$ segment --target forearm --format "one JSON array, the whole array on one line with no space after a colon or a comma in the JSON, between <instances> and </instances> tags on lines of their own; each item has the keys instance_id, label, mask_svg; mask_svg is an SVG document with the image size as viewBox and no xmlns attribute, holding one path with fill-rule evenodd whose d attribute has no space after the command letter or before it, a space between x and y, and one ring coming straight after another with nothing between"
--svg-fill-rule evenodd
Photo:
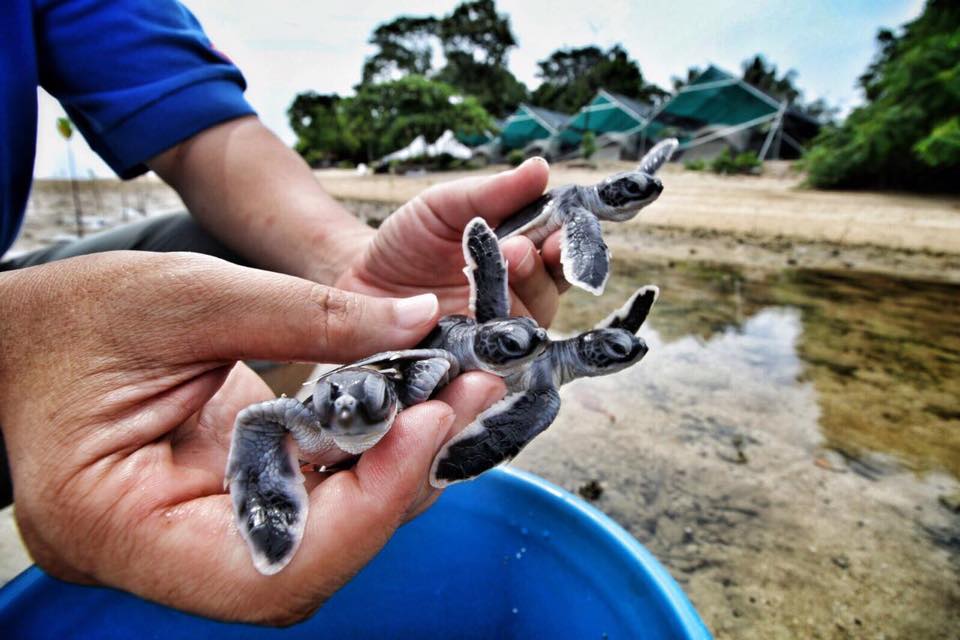
<instances>
[{"instance_id":1,"label":"forearm","mask_svg":"<svg viewBox=\"0 0 960 640\"><path fill-rule=\"evenodd\" d=\"M326 284L334 283L344 265L349 264L374 233L326 193L303 160L253 117L237 119L209 129L152 159L148 164L158 175L175 188L198 221L227 245L261 267L295 275Z\"/></svg>"}]
</instances>

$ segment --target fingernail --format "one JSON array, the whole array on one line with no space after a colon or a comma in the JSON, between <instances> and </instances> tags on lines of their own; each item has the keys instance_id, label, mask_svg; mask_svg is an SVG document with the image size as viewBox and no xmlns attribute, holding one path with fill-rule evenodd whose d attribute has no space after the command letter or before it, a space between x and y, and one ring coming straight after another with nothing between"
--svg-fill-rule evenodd
<instances>
[{"instance_id":1,"label":"fingernail","mask_svg":"<svg viewBox=\"0 0 960 640\"><path fill-rule=\"evenodd\" d=\"M438 301L436 296L431 293L397 300L394 302L395 324L402 329L413 329L424 325L433 320L438 310Z\"/></svg>"},{"instance_id":2,"label":"fingernail","mask_svg":"<svg viewBox=\"0 0 960 640\"><path fill-rule=\"evenodd\" d=\"M535 156L531 158L530 159L531 162L536 162L548 168L549 168L549 164L547 160L544 158L539 156Z\"/></svg>"}]
</instances>

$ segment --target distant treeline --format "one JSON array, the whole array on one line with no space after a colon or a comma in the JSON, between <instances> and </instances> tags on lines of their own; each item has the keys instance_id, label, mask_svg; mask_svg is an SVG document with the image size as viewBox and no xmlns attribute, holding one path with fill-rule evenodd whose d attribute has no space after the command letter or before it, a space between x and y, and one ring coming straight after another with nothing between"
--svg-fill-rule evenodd
<instances>
[{"instance_id":1,"label":"distant treeline","mask_svg":"<svg viewBox=\"0 0 960 640\"><path fill-rule=\"evenodd\" d=\"M814 142L804 161L811 185L823 188L870 188L960 192L960 4L953 0L929 0L922 15L896 32L884 28L877 36L879 51L859 81L867 103L851 112L841 125L826 127Z\"/></svg>"},{"instance_id":2,"label":"distant treeline","mask_svg":"<svg viewBox=\"0 0 960 640\"><path fill-rule=\"evenodd\" d=\"M402 16L375 28L369 41L377 51L365 61L353 96L308 92L297 95L287 114L298 139L295 147L313 166L347 162L370 162L409 143L417 134L433 140L448 128L464 136L496 131L495 119L509 116L523 102L569 114L586 104L600 88L655 106L669 98L671 93L645 79L638 64L620 44L605 51L595 46L559 49L538 63L540 84L532 93L508 68L509 52L518 45L507 16L497 12L494 0L464 1L446 16ZM843 124L833 124L837 112L821 99L806 102L792 69L780 74L776 65L759 53L743 62L743 80L827 125L804 159L813 185L820 187L881 187L923 189L957 189L943 178L956 170L960 147L960 30L957 5L947 0L929 0L923 15L897 34L886 29L879 33L880 53L860 80L868 103L851 114ZM701 71L694 67L672 80L674 92L695 78Z\"/></svg>"}]
</instances>

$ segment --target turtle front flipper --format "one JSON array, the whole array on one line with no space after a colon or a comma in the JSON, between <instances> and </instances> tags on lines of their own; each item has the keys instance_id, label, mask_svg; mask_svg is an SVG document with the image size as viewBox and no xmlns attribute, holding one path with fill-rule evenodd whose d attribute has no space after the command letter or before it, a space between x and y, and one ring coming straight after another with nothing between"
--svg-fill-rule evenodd
<instances>
[{"instance_id":1,"label":"turtle front flipper","mask_svg":"<svg viewBox=\"0 0 960 640\"><path fill-rule=\"evenodd\" d=\"M283 398L251 405L237 415L226 471L225 485L229 487L238 529L249 547L255 567L261 574L270 575L279 572L293 558L302 538L308 510L308 496L304 486L293 441L287 434L293 429L316 423L312 410L295 399Z\"/></svg>"},{"instance_id":2,"label":"turtle front flipper","mask_svg":"<svg viewBox=\"0 0 960 640\"><path fill-rule=\"evenodd\" d=\"M437 389L446 383L451 367L451 362L449 358L435 357L414 361L404 368L402 380L397 383L397 392L400 402L406 407L424 402L429 399Z\"/></svg>"},{"instance_id":3,"label":"turtle front flipper","mask_svg":"<svg viewBox=\"0 0 960 640\"><path fill-rule=\"evenodd\" d=\"M451 484L471 479L490 469L512 459L537 435L550 426L559 412L560 398L556 388L547 388L522 392L509 395L480 414L475 421L445 444L434 460L429 480L435 488L443 488Z\"/></svg>"},{"instance_id":4,"label":"turtle front flipper","mask_svg":"<svg viewBox=\"0 0 960 640\"><path fill-rule=\"evenodd\" d=\"M584 208L575 208L564 221L561 242L561 260L564 276L569 283L597 295L602 294L610 271L610 252L602 237L601 225L597 217Z\"/></svg>"},{"instance_id":5,"label":"turtle front flipper","mask_svg":"<svg viewBox=\"0 0 960 640\"><path fill-rule=\"evenodd\" d=\"M664 164L669 161L673 154L679 146L679 141L675 138L668 138L658 143L647 152L642 158L638 167L639 171L652 175Z\"/></svg>"},{"instance_id":6,"label":"turtle front flipper","mask_svg":"<svg viewBox=\"0 0 960 640\"><path fill-rule=\"evenodd\" d=\"M636 334L644 323L659 295L659 288L654 285L646 285L635 292L622 307L616 310L595 326L595 329L612 328L621 328Z\"/></svg>"},{"instance_id":7,"label":"turtle front flipper","mask_svg":"<svg viewBox=\"0 0 960 640\"><path fill-rule=\"evenodd\" d=\"M510 316L510 302L507 278L507 266L499 246L497 237L484 220L478 217L473 219L466 227L463 237L463 249L466 265L465 271L470 285L470 309L475 315L477 322L484 322L499 318L506 318Z\"/></svg>"}]
</instances>

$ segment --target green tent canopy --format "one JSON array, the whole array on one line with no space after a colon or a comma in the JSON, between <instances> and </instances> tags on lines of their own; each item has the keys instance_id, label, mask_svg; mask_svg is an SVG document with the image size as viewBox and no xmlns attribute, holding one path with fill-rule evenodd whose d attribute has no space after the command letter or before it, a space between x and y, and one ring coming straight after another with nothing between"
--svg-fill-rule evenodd
<instances>
[{"instance_id":1,"label":"green tent canopy","mask_svg":"<svg viewBox=\"0 0 960 640\"><path fill-rule=\"evenodd\" d=\"M650 122L640 129L643 138L650 142L672 134L681 140L681 149L693 149L708 143L731 139L734 135L743 144L755 149L761 157L797 157L803 150L802 143L816 135L819 125L816 121L793 109L786 103L765 93L726 71L711 65L689 84L680 89L675 96L650 116Z\"/></svg>"},{"instance_id":2,"label":"green tent canopy","mask_svg":"<svg viewBox=\"0 0 960 640\"><path fill-rule=\"evenodd\" d=\"M566 129L561 133L561 140L566 145L574 146L580 144L583 134L587 131L591 131L596 135L613 132L636 132L645 125L652 109L649 105L615 93L600 89L591 102L584 106L569 122Z\"/></svg>"},{"instance_id":3,"label":"green tent canopy","mask_svg":"<svg viewBox=\"0 0 960 640\"><path fill-rule=\"evenodd\" d=\"M500 137L503 147L508 150L522 148L534 140L544 139L557 134L566 124L570 117L568 114L564 114L537 107L524 103L520 105L516 111L504 121Z\"/></svg>"}]
</instances>

